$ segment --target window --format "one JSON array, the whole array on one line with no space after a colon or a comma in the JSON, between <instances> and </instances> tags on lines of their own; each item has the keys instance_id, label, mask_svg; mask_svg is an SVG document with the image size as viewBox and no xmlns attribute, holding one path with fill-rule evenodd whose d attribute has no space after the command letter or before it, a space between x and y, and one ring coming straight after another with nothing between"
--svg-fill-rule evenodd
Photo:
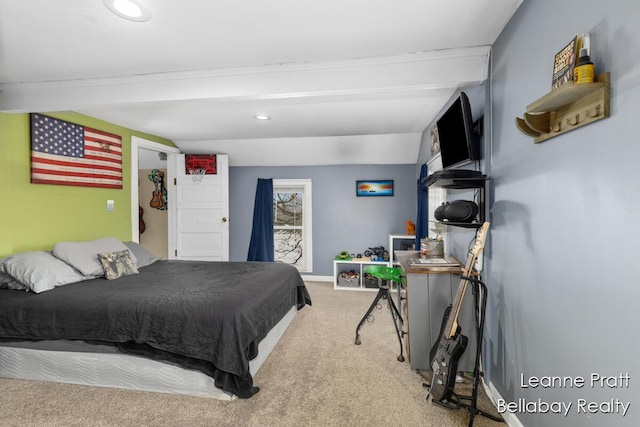
<instances>
[{"instance_id":1,"label":"window","mask_svg":"<svg viewBox=\"0 0 640 427\"><path fill-rule=\"evenodd\" d=\"M274 243L274 261L293 265L301 272L312 272L312 267L311 184L311 180L301 180L273 179Z\"/></svg>"}]
</instances>

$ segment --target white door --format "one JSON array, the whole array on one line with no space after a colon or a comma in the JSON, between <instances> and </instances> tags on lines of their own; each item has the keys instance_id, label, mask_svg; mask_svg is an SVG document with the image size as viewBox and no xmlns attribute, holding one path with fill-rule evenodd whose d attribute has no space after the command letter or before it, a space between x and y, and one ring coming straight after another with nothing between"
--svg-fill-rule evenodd
<instances>
[{"instance_id":1,"label":"white door","mask_svg":"<svg viewBox=\"0 0 640 427\"><path fill-rule=\"evenodd\" d=\"M170 251L171 259L217 261L228 261L229 257L228 187L228 155L217 155L217 174L205 174L201 182L194 182L193 177L185 171L185 154L177 154L175 158L175 184L172 192L176 202L169 208L173 210L172 218L175 218L175 237L169 242L175 249Z\"/></svg>"}]
</instances>

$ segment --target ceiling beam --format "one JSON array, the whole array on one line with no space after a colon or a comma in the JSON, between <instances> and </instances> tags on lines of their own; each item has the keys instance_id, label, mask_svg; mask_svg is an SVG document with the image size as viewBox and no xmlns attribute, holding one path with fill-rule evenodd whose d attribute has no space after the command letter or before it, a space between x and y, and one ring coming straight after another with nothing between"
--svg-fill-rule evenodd
<instances>
[{"instance_id":1,"label":"ceiling beam","mask_svg":"<svg viewBox=\"0 0 640 427\"><path fill-rule=\"evenodd\" d=\"M421 133L406 133L404 134L362 135L323 137L269 138L204 141L181 141L175 142L183 152L190 153L215 152L229 155L230 166L280 166L284 164L290 166L370 164L415 164L420 149ZM379 155L385 153L384 157Z\"/></svg>"},{"instance_id":2,"label":"ceiling beam","mask_svg":"<svg viewBox=\"0 0 640 427\"><path fill-rule=\"evenodd\" d=\"M386 57L362 58L353 60L318 63L302 63L269 65L265 66L146 74L122 77L0 84L0 111L16 113L73 110L108 105L118 105L205 99L215 99L223 101L268 100L299 98L366 96L378 94L422 92L432 89L456 88L462 86L474 86L487 80L490 49L488 45L468 48L439 50Z\"/></svg>"}]
</instances>

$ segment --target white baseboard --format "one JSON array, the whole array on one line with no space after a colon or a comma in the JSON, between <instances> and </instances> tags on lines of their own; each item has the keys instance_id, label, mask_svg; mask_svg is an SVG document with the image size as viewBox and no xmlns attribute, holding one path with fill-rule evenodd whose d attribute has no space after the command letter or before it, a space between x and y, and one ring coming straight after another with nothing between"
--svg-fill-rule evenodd
<instances>
[{"instance_id":1,"label":"white baseboard","mask_svg":"<svg viewBox=\"0 0 640 427\"><path fill-rule=\"evenodd\" d=\"M492 382L486 383L483 378L482 383L484 388L487 395L492 402L495 408L497 405L497 400L504 400L504 399L499 392L495 387ZM524 427L518 418L513 413L505 412L500 414L503 418L509 427Z\"/></svg>"},{"instance_id":2,"label":"white baseboard","mask_svg":"<svg viewBox=\"0 0 640 427\"><path fill-rule=\"evenodd\" d=\"M301 275L302 279L305 281L310 281L329 282L333 282L334 280L333 276L325 276L305 275Z\"/></svg>"}]
</instances>

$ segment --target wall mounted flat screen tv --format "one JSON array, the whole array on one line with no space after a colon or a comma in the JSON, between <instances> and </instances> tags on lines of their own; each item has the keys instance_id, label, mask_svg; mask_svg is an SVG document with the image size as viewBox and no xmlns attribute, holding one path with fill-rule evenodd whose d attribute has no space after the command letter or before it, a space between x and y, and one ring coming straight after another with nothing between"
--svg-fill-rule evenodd
<instances>
[{"instance_id":1,"label":"wall mounted flat screen tv","mask_svg":"<svg viewBox=\"0 0 640 427\"><path fill-rule=\"evenodd\" d=\"M470 105L467 95L462 91L458 97L437 121L437 129L441 155L443 169L447 169L462 165L479 159L478 141L473 129L473 124Z\"/></svg>"}]
</instances>

